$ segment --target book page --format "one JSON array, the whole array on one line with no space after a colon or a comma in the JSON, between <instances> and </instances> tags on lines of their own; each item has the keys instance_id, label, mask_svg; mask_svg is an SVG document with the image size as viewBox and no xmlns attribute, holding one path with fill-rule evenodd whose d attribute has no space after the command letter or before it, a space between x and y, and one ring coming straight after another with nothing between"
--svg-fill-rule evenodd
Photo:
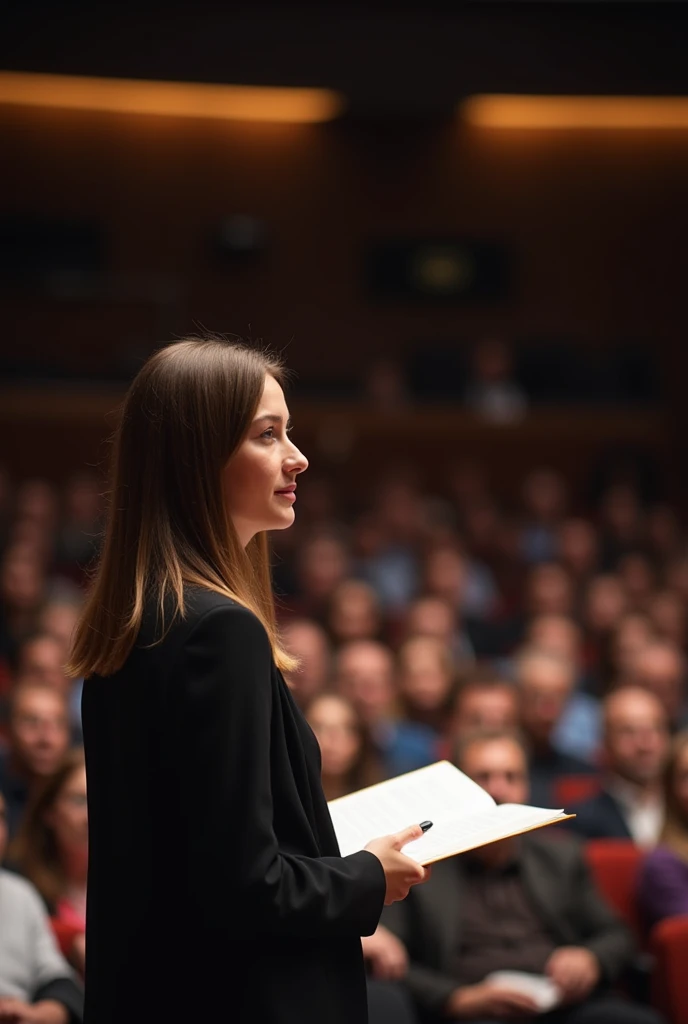
<instances>
[{"instance_id":1,"label":"book page","mask_svg":"<svg viewBox=\"0 0 688 1024\"><path fill-rule=\"evenodd\" d=\"M488 843L568 818L562 811L519 805L495 805L491 797L475 783L448 762L439 763L398 777L330 802L329 807L342 856L361 850L372 839L401 830L407 826L429 818L434 826L425 834L404 847L404 854L425 865Z\"/></svg>"},{"instance_id":2,"label":"book page","mask_svg":"<svg viewBox=\"0 0 688 1024\"><path fill-rule=\"evenodd\" d=\"M483 789L447 761L443 761L366 788L357 792L331 801L328 805L343 856L359 851L372 839L400 831L408 826L426 820L436 821L446 818L450 811L464 815L475 811L495 809L494 801Z\"/></svg>"}]
</instances>

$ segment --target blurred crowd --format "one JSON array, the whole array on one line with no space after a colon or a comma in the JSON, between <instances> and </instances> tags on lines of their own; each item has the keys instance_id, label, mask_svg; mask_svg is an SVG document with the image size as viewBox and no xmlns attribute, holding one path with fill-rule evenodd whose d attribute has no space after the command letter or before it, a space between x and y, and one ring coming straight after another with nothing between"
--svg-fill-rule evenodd
<instances>
[{"instance_id":1,"label":"blurred crowd","mask_svg":"<svg viewBox=\"0 0 688 1024\"><path fill-rule=\"evenodd\" d=\"M574 1021L657 1021L636 987L618 1016L612 995L635 961L630 938L584 871L582 851L587 840L620 839L644 851L636 904L644 928L688 911L688 701L685 664L688 608L688 535L674 507L646 500L633 480L611 476L593 508L582 503L555 468L533 468L506 502L478 461L456 461L432 489L422 482L421 466L383 470L373 494L355 494L355 478L333 480L306 473L298 485L295 526L273 537L278 614L287 648L301 660L287 682L321 744L323 786L329 800L444 758L454 761L501 802L524 802L576 812L557 838L532 837L502 850L503 857L458 858L471 881L471 900L459 898L462 932L450 940L442 914L466 880L445 864L364 942L374 1002L375 982L401 985L395 1019L500 1020L535 1010L527 1004L498 1000L484 979L497 970L523 970L553 978L571 1006L597 1005L597 1014ZM26 928L26 947L4 956L0 927L0 1020L5 1000L25 1008L12 1019L57 1024L79 1019L79 976L83 974L87 856L86 778L80 744L80 680L68 678L63 668L102 530L103 490L97 478L79 473L59 487L42 480L13 481L0 473L0 860L0 895L9 886L20 916L36 918L45 934ZM530 876L541 878L544 895L562 894L557 927L537 914L537 894L527 889Z\"/></svg>"}]
</instances>

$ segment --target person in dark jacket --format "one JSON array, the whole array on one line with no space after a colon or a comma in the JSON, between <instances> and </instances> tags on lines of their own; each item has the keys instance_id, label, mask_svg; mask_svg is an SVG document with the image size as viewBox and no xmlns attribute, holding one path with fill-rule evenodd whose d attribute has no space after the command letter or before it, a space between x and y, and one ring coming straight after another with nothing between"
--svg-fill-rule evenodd
<instances>
[{"instance_id":1,"label":"person in dark jacket","mask_svg":"<svg viewBox=\"0 0 688 1024\"><path fill-rule=\"evenodd\" d=\"M657 1024L657 1014L613 995L609 989L631 962L634 946L629 931L605 903L591 880L578 842L563 834L553 835L545 830L502 841L435 864L431 881L410 894L408 901L386 909L381 920L406 944L410 962L406 982L424 1021L456 1020L477 1022L510 1020L520 1015L537 1015L538 1004L511 979L497 979L496 972L507 971L537 976L540 985L549 986L559 1005L536 1019L558 1024ZM466 740L459 752L458 766L487 790L497 803L524 803L528 789L526 755L519 741L511 734L485 733Z\"/></svg>"},{"instance_id":2,"label":"person in dark jacket","mask_svg":"<svg viewBox=\"0 0 688 1024\"><path fill-rule=\"evenodd\" d=\"M605 771L600 792L570 809L577 816L569 823L577 833L587 839L619 838L631 840L641 847L653 848L659 839L664 819L664 796L662 790L662 775L669 752L669 733L666 713L657 696L637 686L625 686L611 693L604 701L604 749Z\"/></svg>"},{"instance_id":3,"label":"person in dark jacket","mask_svg":"<svg viewBox=\"0 0 688 1024\"><path fill-rule=\"evenodd\" d=\"M366 1019L366 988L360 936L374 932L384 903L403 898L427 873L400 850L423 833L417 824L397 835L375 840L364 850L342 859L321 786L319 747L281 674L294 666L276 632L265 531L291 526L297 478L308 462L292 441L279 364L258 351L219 339L189 339L158 350L138 373L126 397L115 444L111 505L100 566L75 637L70 671L85 678L82 706L88 788L89 860L86 936L86 1024L188 1024L189 1020L268 1024L352 1024Z\"/></svg>"}]
</instances>

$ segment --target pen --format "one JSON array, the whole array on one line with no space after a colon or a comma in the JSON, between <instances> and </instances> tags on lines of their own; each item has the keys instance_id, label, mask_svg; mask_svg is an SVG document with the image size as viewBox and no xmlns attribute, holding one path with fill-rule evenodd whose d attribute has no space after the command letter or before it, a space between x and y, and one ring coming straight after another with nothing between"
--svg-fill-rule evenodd
<instances>
[{"instance_id":1,"label":"pen","mask_svg":"<svg viewBox=\"0 0 688 1024\"><path fill-rule=\"evenodd\" d=\"M428 831L432 826L434 822L427 820L420 823L420 827L424 833Z\"/></svg>"}]
</instances>

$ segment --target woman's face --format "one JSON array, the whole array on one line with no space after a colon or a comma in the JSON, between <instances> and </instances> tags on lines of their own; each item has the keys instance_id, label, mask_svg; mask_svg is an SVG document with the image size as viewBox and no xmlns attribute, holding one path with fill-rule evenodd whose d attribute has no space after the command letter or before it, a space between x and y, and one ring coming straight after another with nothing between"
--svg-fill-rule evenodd
<instances>
[{"instance_id":1,"label":"woman's face","mask_svg":"<svg viewBox=\"0 0 688 1024\"><path fill-rule=\"evenodd\" d=\"M57 796L53 805L47 813L46 822L52 828L58 849L64 854L73 854L87 849L88 839L88 823L86 789L86 770L82 767L73 772L68 778Z\"/></svg>"},{"instance_id":2,"label":"woman's face","mask_svg":"<svg viewBox=\"0 0 688 1024\"><path fill-rule=\"evenodd\" d=\"M361 739L354 711L347 703L335 696L321 697L312 706L308 714L308 721L320 745L322 760L322 773L326 776L344 776L351 770L360 752L361 746Z\"/></svg>"},{"instance_id":3,"label":"woman's face","mask_svg":"<svg viewBox=\"0 0 688 1024\"><path fill-rule=\"evenodd\" d=\"M223 484L226 503L241 542L245 546L258 532L288 528L293 523L296 482L296 477L308 467L308 461L289 439L289 414L281 386L272 376L267 375L258 409L245 439L225 467L223 474Z\"/></svg>"}]
</instances>

